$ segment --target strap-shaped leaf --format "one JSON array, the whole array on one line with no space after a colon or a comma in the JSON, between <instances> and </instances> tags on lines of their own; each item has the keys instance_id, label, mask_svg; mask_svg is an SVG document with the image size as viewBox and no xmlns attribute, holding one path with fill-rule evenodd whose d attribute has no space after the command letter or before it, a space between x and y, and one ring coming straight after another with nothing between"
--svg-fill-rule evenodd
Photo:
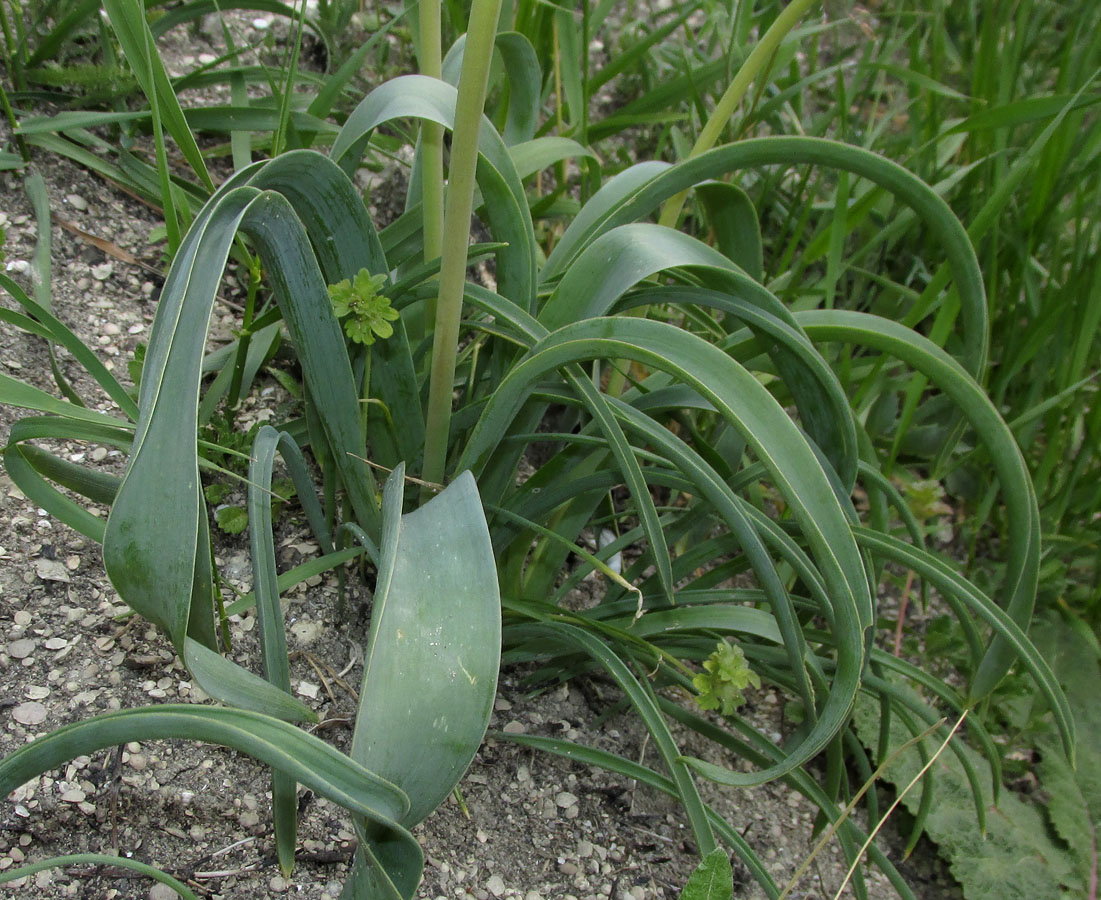
<instances>
[{"instance_id":1,"label":"strap-shaped leaf","mask_svg":"<svg viewBox=\"0 0 1101 900\"><path fill-rule=\"evenodd\" d=\"M511 147L519 143L532 140L538 123L542 74L537 54L528 37L518 32L501 32L496 35L494 49L501 57L504 77L507 82L507 117L501 135L505 143ZM457 87L467 35L461 35L450 48L443 62L442 79Z\"/></svg>"},{"instance_id":2,"label":"strap-shaped leaf","mask_svg":"<svg viewBox=\"0 0 1101 900\"><path fill-rule=\"evenodd\" d=\"M393 784L371 772L316 737L273 717L245 710L173 704L162 705L108 713L65 726L17 749L0 763L0 796L5 796L24 783L79 756L132 741L164 739L196 740L234 748L286 773L315 792L350 811L385 826L393 826L408 813L408 797Z\"/></svg>"},{"instance_id":3,"label":"strap-shaped leaf","mask_svg":"<svg viewBox=\"0 0 1101 900\"><path fill-rule=\"evenodd\" d=\"M200 490L196 446L196 416L206 327L228 253L239 228L250 234L268 268L289 329L300 350L307 383L319 409L321 429L357 517L369 527L377 527L377 508L363 454L357 393L342 333L333 313L326 285L304 230L287 199L273 192L262 192L247 183L264 172L262 163L235 175L204 208L184 240L166 282L151 337L140 395L140 415L130 464L108 521L103 556L109 574L126 603L165 630L183 657L185 635L213 645L206 510ZM297 154L276 166L273 182L293 169L303 184L300 194L308 195L311 182L323 196L344 176L317 154ZM320 201L297 197L312 210L306 218L316 220ZM226 685L200 683L213 697L226 693ZM306 159L323 161L317 167Z\"/></svg>"},{"instance_id":4,"label":"strap-shaped leaf","mask_svg":"<svg viewBox=\"0 0 1101 900\"><path fill-rule=\"evenodd\" d=\"M771 292L751 280L742 272L706 271L707 281L715 281L715 287L670 286L642 289L625 298L633 305L650 303L695 304L721 310L728 314L727 327L731 316L745 324L758 338L781 376L781 383L795 401L803 427L829 459L843 485L850 491L855 482L858 456L856 428L849 400L835 373L802 331L795 318ZM729 350L729 342L722 345Z\"/></svg>"},{"instance_id":5,"label":"strap-shaped leaf","mask_svg":"<svg viewBox=\"0 0 1101 900\"><path fill-rule=\"evenodd\" d=\"M750 373L720 350L698 337L663 322L622 319L590 319L559 329L536 345L525 359L510 372L486 406L458 465L481 466L536 384L546 374L568 364L596 358L633 359L669 373L698 391L743 435L789 505L815 557L827 590L839 647L837 675L831 691L810 734L781 765L744 777L746 784L763 783L803 763L821 750L845 723L858 689L864 658L863 631L872 624L873 608L865 569L848 520L817 457L782 408Z\"/></svg>"},{"instance_id":6,"label":"strap-shaped leaf","mask_svg":"<svg viewBox=\"0 0 1101 900\"><path fill-rule=\"evenodd\" d=\"M724 309L738 315L744 309L743 321L757 333L763 328L772 339L766 346L799 406L807 430L828 455L846 486L851 489L856 473L856 437L848 402L835 376L811 348L791 314L778 299L719 252L693 238L667 228L646 224L621 225L599 236L577 256L538 316L541 323L550 330L580 319L605 315L632 286L653 274L676 267L688 267L713 289L671 288L666 298L662 289L643 291L644 296L684 303L696 302ZM796 333L786 340L776 341L778 327Z\"/></svg>"},{"instance_id":7,"label":"strap-shaped leaf","mask_svg":"<svg viewBox=\"0 0 1101 900\"><path fill-rule=\"evenodd\" d=\"M701 184L696 189L696 194L705 211L708 224L714 231L716 243L721 252L758 281L763 280L763 251L761 231L756 208L747 193L736 185L717 181Z\"/></svg>"},{"instance_id":8,"label":"strap-shaped leaf","mask_svg":"<svg viewBox=\"0 0 1101 900\"><path fill-rule=\"evenodd\" d=\"M507 244L497 255L499 292L529 311L534 306L536 248L528 203L508 149L490 122L483 117L479 138L478 186L484 198L491 231L495 239ZM392 119L412 117L435 122L449 129L454 127L456 91L451 85L425 76L411 75L391 79L374 90L352 112L333 145L332 156L347 172L355 169L371 132Z\"/></svg>"},{"instance_id":9,"label":"strap-shaped leaf","mask_svg":"<svg viewBox=\"0 0 1101 900\"><path fill-rule=\"evenodd\" d=\"M198 684L213 698L234 707L251 710L261 710L271 716L287 721L317 722L317 714L301 701L207 647L190 635L184 639L183 661Z\"/></svg>"},{"instance_id":10,"label":"strap-shaped leaf","mask_svg":"<svg viewBox=\"0 0 1101 900\"><path fill-rule=\"evenodd\" d=\"M332 548L325 519L305 469L305 465L297 446L290 436L265 425L257 434L250 463L248 499L249 532L253 577L264 678L272 685L290 697L291 689L288 657L278 581L272 525L271 494L272 473L276 451L281 450L289 465L297 491L324 552L330 552ZM275 770L272 774L272 805L277 854L281 868L288 876L293 869L297 827L297 808L296 785L293 779Z\"/></svg>"},{"instance_id":11,"label":"strap-shaped leaf","mask_svg":"<svg viewBox=\"0 0 1101 900\"><path fill-rule=\"evenodd\" d=\"M399 822L411 828L443 802L466 770L484 735L492 707L500 661L501 620L495 561L477 489L470 473L465 471L443 492L417 511L401 516L405 477L403 463L390 475L384 489L381 553L363 683L351 757L395 780L410 799L410 806ZM421 851L404 827L378 828L356 822L361 844L342 897L347 900L409 900L417 889L423 864Z\"/></svg>"},{"instance_id":12,"label":"strap-shaped leaf","mask_svg":"<svg viewBox=\"0 0 1101 900\"><path fill-rule=\"evenodd\" d=\"M844 170L871 180L911 207L944 248L958 294L963 327L963 364L972 375L982 372L986 365L989 327L985 290L975 251L966 231L944 200L929 186L902 167L878 155L856 147L822 139L806 137L764 137L719 147L656 173L648 171L649 178L639 177L615 198L598 191L576 218L545 265L541 276L544 280L564 270L574 257L593 242L597 236L619 225L641 221L667 199L692 186L748 168L771 165L809 164Z\"/></svg>"},{"instance_id":13,"label":"strap-shaped leaf","mask_svg":"<svg viewBox=\"0 0 1101 900\"><path fill-rule=\"evenodd\" d=\"M1021 631L1027 630L1032 617L1039 573L1040 529L1037 502L1025 461L1008 427L982 389L955 360L928 339L897 323L864 313L839 310L799 312L796 317L812 340L843 341L878 349L908 363L953 400L989 450L991 463L998 477L1006 504L1009 541L1006 554L1006 572L1002 587L1005 609ZM1003 634L996 634L971 683L972 699L981 699L990 693L1012 665L1017 651Z\"/></svg>"},{"instance_id":14,"label":"strap-shaped leaf","mask_svg":"<svg viewBox=\"0 0 1101 900\"><path fill-rule=\"evenodd\" d=\"M500 605L495 561L474 477L466 472L423 507L399 518L405 467L399 466L387 481L384 497L385 526L360 705L352 747L352 757L400 785L410 798L411 808L401 822L410 826L422 820L446 798L471 761L484 734L495 693L500 651Z\"/></svg>"}]
</instances>

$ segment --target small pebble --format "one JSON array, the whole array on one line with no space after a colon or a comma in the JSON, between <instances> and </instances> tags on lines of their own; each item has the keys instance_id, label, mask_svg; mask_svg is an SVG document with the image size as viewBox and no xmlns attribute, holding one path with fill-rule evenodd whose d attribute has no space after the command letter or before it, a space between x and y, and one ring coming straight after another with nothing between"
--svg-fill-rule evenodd
<instances>
[{"instance_id":1,"label":"small pebble","mask_svg":"<svg viewBox=\"0 0 1101 900\"><path fill-rule=\"evenodd\" d=\"M68 194L65 199L68 204L74 209L82 212L88 209L87 201L79 195L75 194Z\"/></svg>"},{"instance_id":2,"label":"small pebble","mask_svg":"<svg viewBox=\"0 0 1101 900\"><path fill-rule=\"evenodd\" d=\"M178 896L173 888L161 883L157 883L151 887L148 893L148 900L178 900Z\"/></svg>"},{"instance_id":3,"label":"small pebble","mask_svg":"<svg viewBox=\"0 0 1101 900\"><path fill-rule=\"evenodd\" d=\"M495 874L490 876L485 885L487 891L495 897L501 897L505 890L505 885L503 879L498 875Z\"/></svg>"},{"instance_id":4,"label":"small pebble","mask_svg":"<svg viewBox=\"0 0 1101 900\"><path fill-rule=\"evenodd\" d=\"M34 639L25 638L20 640L12 641L8 646L8 654L15 659L24 659L30 656L34 651L36 644Z\"/></svg>"},{"instance_id":5,"label":"small pebble","mask_svg":"<svg viewBox=\"0 0 1101 900\"><path fill-rule=\"evenodd\" d=\"M555 802L558 807L565 809L575 806L578 801L578 799L573 793L563 791L555 795Z\"/></svg>"},{"instance_id":6,"label":"small pebble","mask_svg":"<svg viewBox=\"0 0 1101 900\"><path fill-rule=\"evenodd\" d=\"M57 560L41 558L34 561L37 577L44 581L51 581L69 583L70 579L68 572L64 564Z\"/></svg>"},{"instance_id":7,"label":"small pebble","mask_svg":"<svg viewBox=\"0 0 1101 900\"><path fill-rule=\"evenodd\" d=\"M93 278L99 281L103 281L110 277L113 271L113 266L110 262L92 267L91 272Z\"/></svg>"}]
</instances>

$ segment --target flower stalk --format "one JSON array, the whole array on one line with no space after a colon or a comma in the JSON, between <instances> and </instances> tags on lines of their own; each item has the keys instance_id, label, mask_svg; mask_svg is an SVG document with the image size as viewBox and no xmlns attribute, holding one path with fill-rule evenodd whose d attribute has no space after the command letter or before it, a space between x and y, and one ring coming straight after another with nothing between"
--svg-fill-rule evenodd
<instances>
[{"instance_id":1,"label":"flower stalk","mask_svg":"<svg viewBox=\"0 0 1101 900\"><path fill-rule=\"evenodd\" d=\"M452 408L452 399L464 289L480 130L501 0L474 0L460 77L444 217L444 235L438 298L434 329L422 479L443 484Z\"/></svg>"}]
</instances>

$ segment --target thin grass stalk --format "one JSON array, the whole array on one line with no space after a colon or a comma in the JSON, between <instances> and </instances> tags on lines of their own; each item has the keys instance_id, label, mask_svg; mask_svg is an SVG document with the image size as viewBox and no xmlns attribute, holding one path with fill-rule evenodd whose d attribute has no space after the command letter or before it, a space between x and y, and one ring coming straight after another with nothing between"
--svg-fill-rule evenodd
<instances>
[{"instance_id":1,"label":"thin grass stalk","mask_svg":"<svg viewBox=\"0 0 1101 900\"><path fill-rule=\"evenodd\" d=\"M420 153L423 244L423 258L425 263L431 263L442 256L444 213L444 180L443 169L444 147L444 128L436 122L424 121L421 127ZM422 74L437 79L442 79L442 38L441 5L438 1L421 4L419 8L419 67ZM434 296L426 302L423 316L412 317L407 324L410 330L410 338L415 341L423 339L426 325L435 321L437 303Z\"/></svg>"},{"instance_id":2,"label":"thin grass stalk","mask_svg":"<svg viewBox=\"0 0 1101 900\"><path fill-rule=\"evenodd\" d=\"M170 255L174 256L182 241L181 229L175 205L170 174L168 168L167 154L159 108L159 99L155 84L155 78L151 57L157 51L149 29L146 25L143 33L145 44L145 57L143 61L146 69L146 78L149 84L153 86L148 92L154 136L157 170L160 186L162 203L165 220L166 234Z\"/></svg>"},{"instance_id":3,"label":"thin grass stalk","mask_svg":"<svg viewBox=\"0 0 1101 900\"><path fill-rule=\"evenodd\" d=\"M898 795L886 812L870 832L850 866L842 883L832 900L839 900L845 888L851 879L864 854L895 809L943 753L969 714L969 710L965 710L955 724L936 751Z\"/></svg>"},{"instance_id":4,"label":"thin grass stalk","mask_svg":"<svg viewBox=\"0 0 1101 900\"><path fill-rule=\"evenodd\" d=\"M443 127L437 123L425 121L422 126L421 136L422 192L422 216L424 243L424 261L428 264L442 255L444 210L443 152L444 138ZM442 42L441 5L438 1L421 4L419 8L419 67L422 74L437 79L442 79ZM434 319L435 303L431 301L428 310L428 322Z\"/></svg>"},{"instance_id":5,"label":"thin grass stalk","mask_svg":"<svg viewBox=\"0 0 1101 900\"><path fill-rule=\"evenodd\" d=\"M23 13L21 4L13 0L12 5L12 21L9 23L3 4L0 4L0 26L3 30L5 42L7 62L14 89L18 91L27 91L27 85L24 72L26 52L27 48L23 24ZM14 25L15 40L12 36L12 25Z\"/></svg>"},{"instance_id":6,"label":"thin grass stalk","mask_svg":"<svg viewBox=\"0 0 1101 900\"><path fill-rule=\"evenodd\" d=\"M693 159L714 147L733 116L739 104L758 75L770 65L773 56L784 39L817 0L793 0L777 17L771 26L761 38L719 101L699 135L688 157ZM674 227L689 193L685 191L668 200L663 208L659 223L668 227Z\"/></svg>"},{"instance_id":7,"label":"thin grass stalk","mask_svg":"<svg viewBox=\"0 0 1101 900\"><path fill-rule=\"evenodd\" d=\"M286 74L280 98L277 126L272 136L271 154L273 158L288 149L288 133L291 111L291 99L294 91L305 23L306 4L303 2L288 52L288 59L284 66Z\"/></svg>"},{"instance_id":8,"label":"thin grass stalk","mask_svg":"<svg viewBox=\"0 0 1101 900\"><path fill-rule=\"evenodd\" d=\"M30 163L30 155L29 150L22 136L18 131L18 123L9 99L7 92L4 87L2 82L0 82L0 105L7 120L21 157L25 163Z\"/></svg>"},{"instance_id":9,"label":"thin grass stalk","mask_svg":"<svg viewBox=\"0 0 1101 900\"><path fill-rule=\"evenodd\" d=\"M875 783L889 766L913 745L918 744L937 730L944 724L946 719L942 718L922 732L916 735L897 748L872 772L858 792L851 798L838 817L831 822L811 851L790 879L777 900L785 900L798 884L799 880L828 843L838 831L853 812L863 796L874 787ZM867 848L866 844L862 849L860 857ZM954 728L950 735L956 733Z\"/></svg>"},{"instance_id":10,"label":"thin grass stalk","mask_svg":"<svg viewBox=\"0 0 1101 900\"><path fill-rule=\"evenodd\" d=\"M452 395L456 364L478 152L478 141L501 0L475 0L471 9L470 22L459 83L451 163L447 190L438 303L435 319L422 479L443 484L452 408Z\"/></svg>"}]
</instances>

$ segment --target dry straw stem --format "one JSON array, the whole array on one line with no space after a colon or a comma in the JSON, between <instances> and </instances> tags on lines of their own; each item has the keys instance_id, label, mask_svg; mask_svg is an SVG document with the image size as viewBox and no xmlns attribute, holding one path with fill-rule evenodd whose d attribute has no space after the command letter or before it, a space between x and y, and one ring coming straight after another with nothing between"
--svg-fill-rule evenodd
<instances>
[{"instance_id":1,"label":"dry straw stem","mask_svg":"<svg viewBox=\"0 0 1101 900\"><path fill-rule=\"evenodd\" d=\"M942 718L900 746L883 761L845 807L841 814L824 832L808 856L796 871L777 899L785 900L814 860L851 814L862 798L888 767L908 749L927 738L944 724L946 719ZM965 710L953 727L938 750L898 796L870 833L855 858L835 897L837 900L854 873L856 867L874 838L898 804L922 777L929 768L943 752L951 739L962 725L969 711Z\"/></svg>"}]
</instances>

